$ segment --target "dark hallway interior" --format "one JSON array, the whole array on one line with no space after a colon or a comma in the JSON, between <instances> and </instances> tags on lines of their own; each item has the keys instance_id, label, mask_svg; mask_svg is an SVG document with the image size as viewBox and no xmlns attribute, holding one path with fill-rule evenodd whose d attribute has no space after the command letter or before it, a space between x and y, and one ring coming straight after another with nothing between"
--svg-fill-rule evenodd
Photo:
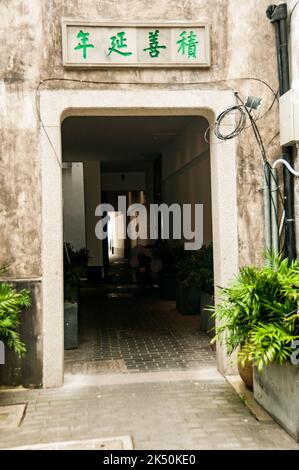
<instances>
[{"instance_id":1,"label":"dark hallway interior","mask_svg":"<svg viewBox=\"0 0 299 470\"><path fill-rule=\"evenodd\" d=\"M141 291L136 285L130 283L130 275L128 265L126 260L114 257L111 263L111 277L109 283L97 288L91 287L81 287L80 292L79 325L79 349L65 351L65 374L135 373L140 372L181 371L194 370L208 365L215 364L215 353L211 349L209 336L199 330L199 316L183 316L177 312L174 301L160 301L158 289L150 289Z\"/></svg>"},{"instance_id":2,"label":"dark hallway interior","mask_svg":"<svg viewBox=\"0 0 299 470\"><path fill-rule=\"evenodd\" d=\"M118 205L118 196L126 197L127 206L138 203L143 205L148 212L152 204L178 205L181 209L185 203L191 205L193 219L195 203L204 205L203 236L205 244L212 243L212 222L210 148L204 137L208 124L205 118L193 115L139 116L76 116L65 119L62 124L63 159L65 166L63 175L64 211L64 240L71 243L77 251L83 247L88 253L88 279L91 269L96 273L93 285L81 282L78 308L79 348L65 351L65 374L72 375L174 371L192 371L216 364L216 355L210 345L210 338L200 330L199 307L195 316L184 316L177 311L175 301L160 300L158 287L141 289L132 283L132 275L137 268L121 257L131 255L137 243L147 248L155 244L147 232L136 240L127 235L124 240L120 235L134 221L127 213L124 221ZM95 228L99 220L95 215L95 208L100 203L110 204L114 208L107 223L108 239L102 243L95 236ZM160 271L167 270L168 261L164 260L160 267L151 270L154 283L158 284ZM162 219L158 220L157 238L161 238ZM111 257L110 267L108 261L108 252ZM179 241L185 240L182 233Z\"/></svg>"}]
</instances>

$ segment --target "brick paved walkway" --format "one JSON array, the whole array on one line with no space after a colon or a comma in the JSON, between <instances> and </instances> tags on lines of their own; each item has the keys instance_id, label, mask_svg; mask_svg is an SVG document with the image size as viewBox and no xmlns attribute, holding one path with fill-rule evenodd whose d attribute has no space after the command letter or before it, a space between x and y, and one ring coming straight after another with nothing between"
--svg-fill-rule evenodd
<instances>
[{"instance_id":1,"label":"brick paved walkway","mask_svg":"<svg viewBox=\"0 0 299 470\"><path fill-rule=\"evenodd\" d=\"M95 369L101 374L101 363L104 367L102 372L107 372L107 366L111 363L111 370L127 372L144 372L170 370L193 370L205 364L215 364L215 354L211 349L208 336L199 331L199 316L185 317L179 314L175 308L175 302L161 302L156 294L149 292L146 296L136 293L129 294L125 293L118 294L94 289L83 289L81 293L81 299L79 327L79 349L65 352L66 373L88 373L88 368L92 373ZM86 368L86 362L90 367Z\"/></svg>"},{"instance_id":2,"label":"brick paved walkway","mask_svg":"<svg viewBox=\"0 0 299 470\"><path fill-rule=\"evenodd\" d=\"M266 424L258 423L224 379L211 380L194 381L190 380L167 382L167 381L138 383L124 384L99 386L66 386L58 390L37 390L1 393L2 404L28 402L26 414L22 424L17 430L0 431L0 448L5 447L56 441L66 441L80 439L113 437L121 435L132 435L136 449L299 449L292 439L274 423ZM154 373L144 374L149 379Z\"/></svg>"},{"instance_id":3,"label":"brick paved walkway","mask_svg":"<svg viewBox=\"0 0 299 470\"><path fill-rule=\"evenodd\" d=\"M215 361L215 353L210 349L208 337L198 331L199 317L182 317L177 313L173 302L161 302L155 297L141 297L126 289L112 288L101 292L94 289L87 289L82 292L82 306L80 322L80 349L67 352L65 384L61 389L0 391L0 405L27 403L26 413L21 424L17 429L0 429L0 448L51 442L113 437L131 435L137 449L299 449L298 445L275 422L259 423L249 412L233 389L217 371ZM125 294L122 298L114 294L119 291Z\"/></svg>"}]
</instances>

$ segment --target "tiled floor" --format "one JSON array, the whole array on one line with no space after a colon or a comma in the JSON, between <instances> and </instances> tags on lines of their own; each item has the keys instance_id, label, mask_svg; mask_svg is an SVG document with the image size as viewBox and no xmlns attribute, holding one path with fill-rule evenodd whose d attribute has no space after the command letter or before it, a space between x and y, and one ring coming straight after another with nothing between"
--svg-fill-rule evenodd
<instances>
[{"instance_id":1,"label":"tiled floor","mask_svg":"<svg viewBox=\"0 0 299 470\"><path fill-rule=\"evenodd\" d=\"M123 361L125 368L124 372L144 372L170 370L191 370L196 369L204 364L215 364L215 354L212 350L207 336L199 331L199 316L184 317L176 311L174 302L160 302L157 292L150 292L145 296L139 293L134 293L129 297L110 296L105 290L83 289L81 293L81 298L79 328L79 349L65 352L66 373L86 373L85 363L107 361L119 361Z\"/></svg>"}]
</instances>

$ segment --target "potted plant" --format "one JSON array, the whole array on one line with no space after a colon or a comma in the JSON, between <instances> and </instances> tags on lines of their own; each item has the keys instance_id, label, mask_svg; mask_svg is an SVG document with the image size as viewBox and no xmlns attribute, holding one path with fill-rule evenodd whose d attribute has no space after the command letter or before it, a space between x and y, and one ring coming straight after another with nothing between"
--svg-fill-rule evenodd
<instances>
[{"instance_id":1,"label":"potted plant","mask_svg":"<svg viewBox=\"0 0 299 470\"><path fill-rule=\"evenodd\" d=\"M86 275L87 271L88 253L86 249L75 250L70 243L65 243L64 250L64 349L74 349L78 347L78 313L79 291L79 285L80 279Z\"/></svg>"},{"instance_id":2,"label":"potted plant","mask_svg":"<svg viewBox=\"0 0 299 470\"><path fill-rule=\"evenodd\" d=\"M229 288L222 289L221 300L214 310L217 321L216 336L213 341L218 340L227 347L228 355L238 350L238 360L241 366L253 365L253 375L254 395L258 402L297 439L299 438L299 408L297 404L299 396L299 370L298 365L291 365L290 361L295 352L292 346L299 338L299 318L298 313L299 291L299 261L297 260L290 264L279 255L267 254L266 265L260 268L254 266L242 268L236 279Z\"/></svg>"},{"instance_id":3,"label":"potted plant","mask_svg":"<svg viewBox=\"0 0 299 470\"><path fill-rule=\"evenodd\" d=\"M176 288L176 300L177 310L184 315L189 315L200 314L201 302L201 290L203 285L206 281L206 266L202 262L206 252L207 248L204 244L201 249L196 251L187 253L184 260L179 263Z\"/></svg>"},{"instance_id":4,"label":"potted plant","mask_svg":"<svg viewBox=\"0 0 299 470\"><path fill-rule=\"evenodd\" d=\"M159 290L161 299L166 300L176 300L176 283L177 271L179 262L183 259L185 254L183 245L173 244L165 241L158 244L154 251L155 256L161 259L162 264L162 268L159 274Z\"/></svg>"},{"instance_id":5,"label":"potted plant","mask_svg":"<svg viewBox=\"0 0 299 470\"><path fill-rule=\"evenodd\" d=\"M20 323L20 313L31 305L31 299L29 291L25 289L18 291L9 282L0 282L0 339L4 344L6 346L11 349L21 358L26 352L26 346L21 340L19 331L18 330ZM0 270L0 274L2 274L6 271L6 267L2 267Z\"/></svg>"}]
</instances>

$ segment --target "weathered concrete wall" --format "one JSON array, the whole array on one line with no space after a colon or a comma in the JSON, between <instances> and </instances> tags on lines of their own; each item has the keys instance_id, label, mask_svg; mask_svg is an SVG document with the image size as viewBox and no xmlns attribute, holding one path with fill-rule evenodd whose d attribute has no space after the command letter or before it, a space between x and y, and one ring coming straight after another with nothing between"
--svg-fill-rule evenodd
<instances>
[{"instance_id":1,"label":"weathered concrete wall","mask_svg":"<svg viewBox=\"0 0 299 470\"><path fill-rule=\"evenodd\" d=\"M267 367L261 372L254 369L254 397L279 424L299 442L299 403L298 399L299 391L299 367L291 364L290 362L286 362L285 364L281 365L274 363Z\"/></svg>"},{"instance_id":2,"label":"weathered concrete wall","mask_svg":"<svg viewBox=\"0 0 299 470\"><path fill-rule=\"evenodd\" d=\"M288 0L289 18L289 25L290 37L289 41L290 49L289 47L290 55L290 66L292 87L298 89L299 87L299 59L298 55L299 41L299 5L297 0Z\"/></svg>"},{"instance_id":3,"label":"weathered concrete wall","mask_svg":"<svg viewBox=\"0 0 299 470\"><path fill-rule=\"evenodd\" d=\"M0 28L2 51L0 58L0 103L1 158L0 185L1 190L0 211L0 264L10 262L10 270L8 274L11 279L24 278L34 279L42 276L41 258L40 137L36 102L38 98L36 92L39 81L47 78L96 80L103 83L98 85L78 84L57 80L41 85L59 89L72 88L120 88L117 83L128 82L133 84L121 86L126 89L151 89L155 88L180 89L184 87L193 88L238 89L244 98L248 94L263 96L263 117L258 121L265 143L269 148L269 158L279 156L278 137L273 138L278 130L277 103L267 112L273 100L273 94L266 85L252 78L264 80L276 91L278 87L276 67L274 30L264 15L269 0L215 0L207 2L203 0L154 0L150 3L146 0L71 0L67 2L60 0L2 0L0 6ZM212 67L206 70L173 69L165 70L154 69L64 70L62 64L60 24L62 17L78 19L130 21L137 20L193 20L211 23L212 47ZM260 261L263 247L263 232L261 228L263 218L262 195L258 190L262 181L261 157L249 128L238 141L238 182L239 254L240 264ZM109 85L104 82L116 82Z\"/></svg>"},{"instance_id":4,"label":"weathered concrete wall","mask_svg":"<svg viewBox=\"0 0 299 470\"><path fill-rule=\"evenodd\" d=\"M164 82L170 88L184 86L191 82L203 82L192 87L196 88L205 87L238 89L244 97L249 93L264 97L264 112L273 99L273 95L265 85L252 80L236 80L248 77L263 79L277 90L274 32L264 14L269 1L219 0L208 2L201 0L168 1L154 0L150 4L146 1L127 0L94 2L93 0L63 2L59 0L25 0L21 2L13 0L8 2L1 2L1 26L3 43L6 47L1 60L1 96L5 106L1 107L2 149L2 166L7 169L1 173L2 183L2 218L6 226L2 229L1 260L7 259L12 263L11 272L12 277L40 275L40 196L38 122L35 106L35 90L40 78L77 78L102 82L137 82L145 83ZM63 70L61 55L61 33L60 22L62 17L98 20L152 20L158 18L162 20L200 20L211 23L213 60L212 68L205 70L135 70ZM262 215L261 195L257 190L261 183L262 174L258 149L249 129L239 141L238 151L240 260L242 264L249 261L254 262L259 258L263 243L260 222ZM277 133L277 105L269 112L260 122L261 131L266 143ZM58 81L51 83L51 87L64 88L75 86L68 82ZM277 154L276 140L271 144L269 154ZM134 84L125 86L134 89ZM230 77L235 79L225 83ZM109 85L97 85L102 88Z\"/></svg>"},{"instance_id":5,"label":"weathered concrete wall","mask_svg":"<svg viewBox=\"0 0 299 470\"><path fill-rule=\"evenodd\" d=\"M0 32L1 38L0 81L0 150L1 167L0 178L1 197L0 202L0 231L1 235L0 252L0 264L9 263L11 267L9 273L12 278L35 277L41 277L40 229L40 180L38 124L35 106L35 89L39 79L43 44L42 25L40 4L38 0L20 2L16 1L2 1L0 5Z\"/></svg>"}]
</instances>

